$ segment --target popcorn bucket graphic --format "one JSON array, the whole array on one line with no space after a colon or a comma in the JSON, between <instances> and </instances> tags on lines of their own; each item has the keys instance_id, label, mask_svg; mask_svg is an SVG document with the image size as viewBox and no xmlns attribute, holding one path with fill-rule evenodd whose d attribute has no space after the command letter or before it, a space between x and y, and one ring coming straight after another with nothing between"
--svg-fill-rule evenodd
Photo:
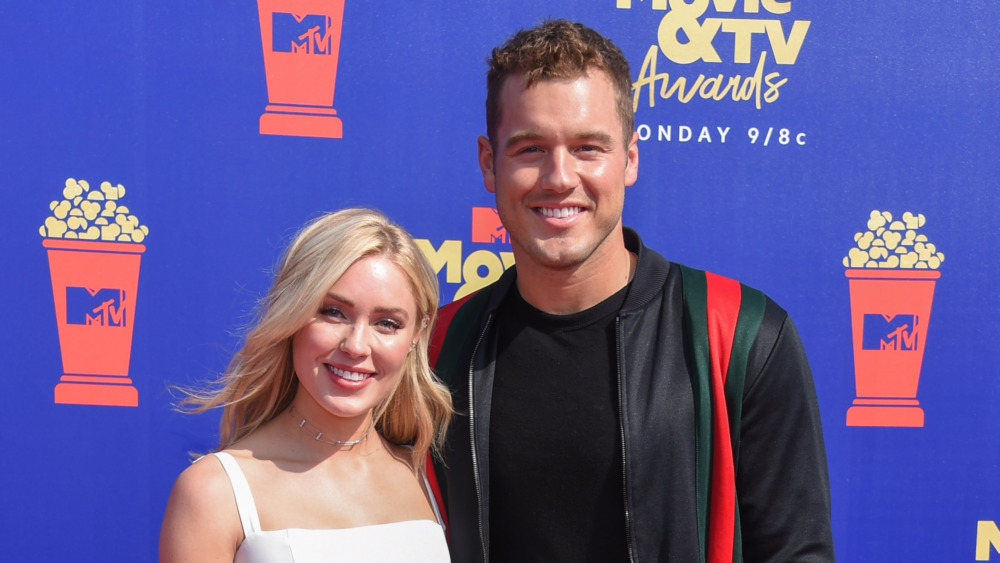
<instances>
[{"instance_id":1,"label":"popcorn bucket graphic","mask_svg":"<svg viewBox=\"0 0 1000 563\"><path fill-rule=\"evenodd\" d=\"M257 0L269 104L260 118L260 134L338 138L342 138L342 123L333 107L344 7L344 0Z\"/></svg>"},{"instance_id":2,"label":"popcorn bucket graphic","mask_svg":"<svg viewBox=\"0 0 1000 563\"><path fill-rule=\"evenodd\" d=\"M924 413L916 397L936 281L941 273L935 270L847 269L846 276L849 280L855 373L856 397L847 413L847 426L923 427Z\"/></svg>"},{"instance_id":3,"label":"popcorn bucket graphic","mask_svg":"<svg viewBox=\"0 0 1000 563\"><path fill-rule=\"evenodd\" d=\"M56 403L120 406L138 406L138 392L129 376L129 367L141 254L146 250L144 245L135 243L45 238L41 243L47 249L63 368L63 374L54 390Z\"/></svg>"}]
</instances>

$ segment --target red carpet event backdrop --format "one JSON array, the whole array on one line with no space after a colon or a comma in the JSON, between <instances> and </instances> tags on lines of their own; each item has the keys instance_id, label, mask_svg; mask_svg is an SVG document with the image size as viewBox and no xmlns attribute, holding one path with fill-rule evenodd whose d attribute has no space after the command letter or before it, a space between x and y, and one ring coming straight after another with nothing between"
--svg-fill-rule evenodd
<instances>
[{"instance_id":1,"label":"red carpet event backdrop","mask_svg":"<svg viewBox=\"0 0 1000 563\"><path fill-rule=\"evenodd\" d=\"M159 525L172 482L194 453L215 447L218 413L193 416L175 412L173 386L195 385L218 375L235 349L283 247L301 224L324 211L350 206L378 207L409 229L439 274L443 302L462 297L495 279L514 262L510 242L477 169L475 138L484 132L485 57L512 32L553 16L585 22L617 42L631 62L640 153L639 181L626 192L625 222L668 258L739 279L772 295L795 319L813 367L828 449L836 552L840 561L1000 561L1000 379L997 342L1000 338L1000 75L995 2L876 4L773 0L643 0L416 2L288 0L200 3L32 2L0 7L4 52L1 115L5 192L3 295L11 297L0 342L7 404L0 415L2 528L9 561L155 561Z\"/></svg>"}]
</instances>

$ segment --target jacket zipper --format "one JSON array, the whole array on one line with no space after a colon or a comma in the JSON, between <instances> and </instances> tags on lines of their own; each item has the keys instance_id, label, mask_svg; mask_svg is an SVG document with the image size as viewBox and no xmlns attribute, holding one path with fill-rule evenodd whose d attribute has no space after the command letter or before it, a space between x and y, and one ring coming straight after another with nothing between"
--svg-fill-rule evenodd
<instances>
[{"instance_id":1,"label":"jacket zipper","mask_svg":"<svg viewBox=\"0 0 1000 563\"><path fill-rule=\"evenodd\" d=\"M616 316L615 322L616 336L615 342L616 348L616 359L617 385L619 405L619 427L621 439L622 469L623 482L622 480L623 493L626 539L629 557L629 561L634 563L635 559L631 530L631 524L628 506L627 473L625 442L624 415L622 384L622 376L621 321L620 316Z\"/></svg>"},{"instance_id":2,"label":"jacket zipper","mask_svg":"<svg viewBox=\"0 0 1000 563\"><path fill-rule=\"evenodd\" d=\"M478 528L482 553L482 559L484 563L488 563L489 558L485 541L483 513L482 491L476 446L476 435L474 409L474 367L479 348L488 330L492 320L492 313L487 318L486 322L473 350L469 370L469 419L472 463L477 502L477 512Z\"/></svg>"}]
</instances>

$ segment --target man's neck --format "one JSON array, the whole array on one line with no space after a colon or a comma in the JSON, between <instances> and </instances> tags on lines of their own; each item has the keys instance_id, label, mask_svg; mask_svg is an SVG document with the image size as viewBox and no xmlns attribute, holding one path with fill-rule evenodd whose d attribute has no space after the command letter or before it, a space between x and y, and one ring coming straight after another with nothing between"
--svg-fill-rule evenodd
<instances>
[{"instance_id":1,"label":"man's neck","mask_svg":"<svg viewBox=\"0 0 1000 563\"><path fill-rule=\"evenodd\" d=\"M626 286L633 277L637 256L629 251L624 246L620 246L600 260L590 260L572 269L554 269L515 263L517 270L517 287L522 297L535 308L548 313L562 315L574 313L588 309L610 297Z\"/></svg>"}]
</instances>

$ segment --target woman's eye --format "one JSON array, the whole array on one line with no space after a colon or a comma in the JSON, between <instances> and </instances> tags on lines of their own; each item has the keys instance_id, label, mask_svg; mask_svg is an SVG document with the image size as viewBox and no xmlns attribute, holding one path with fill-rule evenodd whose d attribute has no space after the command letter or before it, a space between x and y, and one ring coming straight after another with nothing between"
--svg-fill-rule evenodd
<instances>
[{"instance_id":1,"label":"woman's eye","mask_svg":"<svg viewBox=\"0 0 1000 563\"><path fill-rule=\"evenodd\" d=\"M340 309L336 307L326 307L321 309L320 313L325 316L332 318L343 318L344 316Z\"/></svg>"},{"instance_id":2,"label":"woman's eye","mask_svg":"<svg viewBox=\"0 0 1000 563\"><path fill-rule=\"evenodd\" d=\"M401 329L402 325L396 321L391 319L384 319L377 322L376 325L379 329L385 332L393 333Z\"/></svg>"}]
</instances>

